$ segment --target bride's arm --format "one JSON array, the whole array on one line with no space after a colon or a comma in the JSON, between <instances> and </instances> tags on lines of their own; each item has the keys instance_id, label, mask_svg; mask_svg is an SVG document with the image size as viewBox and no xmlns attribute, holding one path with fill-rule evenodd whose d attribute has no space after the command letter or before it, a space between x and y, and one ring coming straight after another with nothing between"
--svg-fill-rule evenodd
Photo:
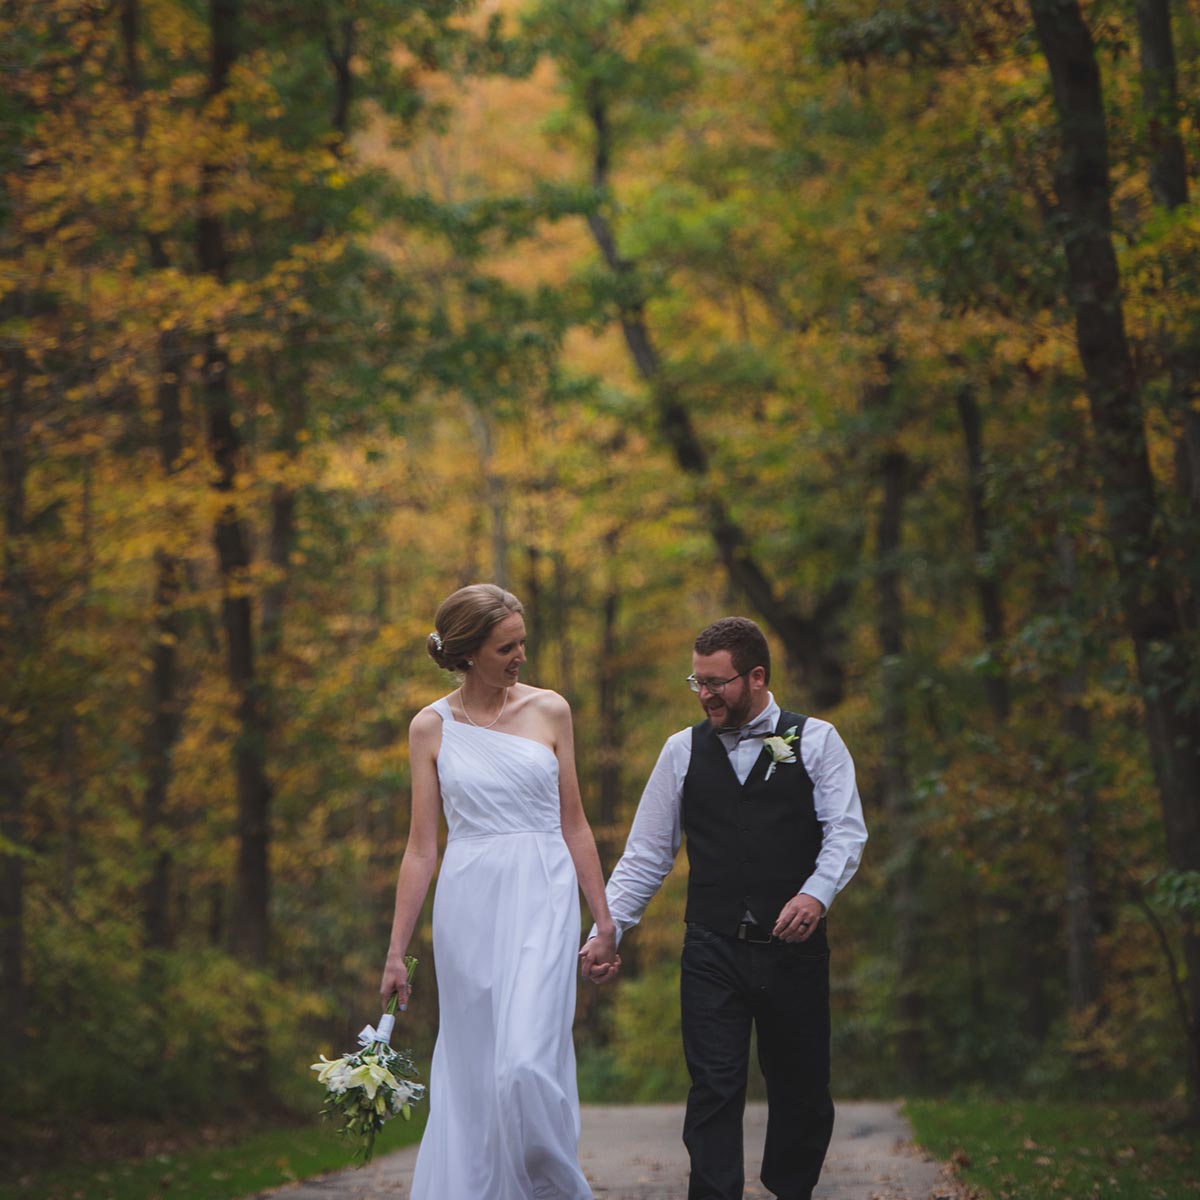
<instances>
[{"instance_id":1,"label":"bride's arm","mask_svg":"<svg viewBox=\"0 0 1200 1200\"><path fill-rule=\"evenodd\" d=\"M397 993L401 1007L408 1005L409 993L404 957L437 863L437 834L440 803L436 765L442 730L441 717L426 708L416 715L410 725L409 740L411 783L411 805L410 832L400 868L396 891L394 916L389 949L380 989L385 1006L393 992Z\"/></svg>"},{"instance_id":2,"label":"bride's arm","mask_svg":"<svg viewBox=\"0 0 1200 1200\"><path fill-rule=\"evenodd\" d=\"M584 810L576 771L571 710L565 699L555 694L550 705L550 717L553 727L555 752L559 762L559 782L561 817L563 836L574 864L578 881L596 926L598 935L592 940L591 959L602 968L607 964L614 973L619 963L616 948L616 928L608 908L601 866L595 840ZM605 977L605 972L590 975L596 982Z\"/></svg>"}]
</instances>

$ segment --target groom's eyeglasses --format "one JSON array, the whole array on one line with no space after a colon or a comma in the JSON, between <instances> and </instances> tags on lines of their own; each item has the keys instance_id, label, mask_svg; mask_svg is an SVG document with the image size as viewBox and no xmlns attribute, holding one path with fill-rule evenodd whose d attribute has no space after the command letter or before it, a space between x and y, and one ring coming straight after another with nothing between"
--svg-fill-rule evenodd
<instances>
[{"instance_id":1,"label":"groom's eyeglasses","mask_svg":"<svg viewBox=\"0 0 1200 1200\"><path fill-rule=\"evenodd\" d=\"M745 676L749 672L742 672L723 680L708 678L698 678L693 674L688 676L686 681L693 692L699 693L702 687L707 688L713 695L720 695L728 684L741 677Z\"/></svg>"}]
</instances>

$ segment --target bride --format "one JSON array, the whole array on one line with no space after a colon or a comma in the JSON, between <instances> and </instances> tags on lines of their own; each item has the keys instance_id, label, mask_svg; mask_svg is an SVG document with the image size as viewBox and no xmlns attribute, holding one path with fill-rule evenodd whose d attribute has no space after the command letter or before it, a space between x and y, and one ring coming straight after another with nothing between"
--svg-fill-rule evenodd
<instances>
[{"instance_id":1,"label":"bride","mask_svg":"<svg viewBox=\"0 0 1200 1200\"><path fill-rule=\"evenodd\" d=\"M619 970L614 925L608 910L595 842L583 810L575 769L571 709L561 695L518 682L526 638L521 602L496 585L477 584L456 591L439 607L427 650L439 666L462 675L461 687L419 712L410 725L412 804L410 835L399 872L392 936L380 989L385 1001L395 992L404 1006L410 995L403 960L437 863L438 804L445 812L449 833L434 900L432 931L441 1020L430 1071L430 1114L415 1168L411 1200L527 1200L531 1197L589 1200L592 1194L578 1164L579 1110L571 1029L575 1003L575 956L581 929L577 889L581 887L598 929L599 980Z\"/></svg>"}]
</instances>

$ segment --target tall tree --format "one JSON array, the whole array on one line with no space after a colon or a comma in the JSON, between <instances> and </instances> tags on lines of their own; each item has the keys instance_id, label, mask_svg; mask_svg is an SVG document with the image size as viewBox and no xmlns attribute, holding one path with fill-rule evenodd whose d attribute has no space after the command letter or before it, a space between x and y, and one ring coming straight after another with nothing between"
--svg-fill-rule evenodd
<instances>
[{"instance_id":1,"label":"tall tree","mask_svg":"<svg viewBox=\"0 0 1200 1200\"><path fill-rule=\"evenodd\" d=\"M162 950L171 944L170 900L173 857L170 826L167 816L174 749L182 728L180 664L181 617L179 606L187 563L164 542L156 551L150 638L147 718L142 748L145 781L142 800L142 841L152 859L142 894L143 932L146 947ZM188 351L180 332L167 320L157 334L158 366L155 390L158 463L163 479L170 479L181 467L184 452L182 398ZM135 150L140 167L145 175L146 101L140 53L142 8L139 0L121 0L120 23L126 101L131 108ZM154 271L165 271L170 267L162 233L151 229L146 236L147 256Z\"/></svg>"},{"instance_id":2,"label":"tall tree","mask_svg":"<svg viewBox=\"0 0 1200 1200\"><path fill-rule=\"evenodd\" d=\"M1188 204L1190 191L1182 126L1183 119L1171 5L1167 0L1139 0L1136 5L1143 104L1148 127L1148 180L1152 198L1162 210L1174 215ZM1194 317L1181 331L1168 333L1163 351L1168 375L1167 413L1177 429L1176 459L1178 484L1186 515L1183 541L1189 548L1200 524L1200 407L1196 402L1200 392L1200 345L1194 331ZM1171 308L1182 281L1166 255L1162 263L1162 284ZM1200 584L1193 583L1196 604L1200 604Z\"/></svg>"},{"instance_id":3,"label":"tall tree","mask_svg":"<svg viewBox=\"0 0 1200 1200\"><path fill-rule=\"evenodd\" d=\"M963 435L967 477L968 505L974 544L976 587L982 621L983 638L989 654L988 672L985 681L985 688L996 723L1002 724L1008 719L1011 709L1009 685L1004 663L1005 619L1001 589L994 557L992 518L986 498L986 466L983 439L983 416L973 383L965 379L956 391L955 400Z\"/></svg>"},{"instance_id":4,"label":"tall tree","mask_svg":"<svg viewBox=\"0 0 1200 1200\"><path fill-rule=\"evenodd\" d=\"M1189 694L1200 665L1179 604L1163 539L1160 503L1148 456L1141 398L1125 325L1123 296L1113 239L1107 118L1094 40L1077 0L1029 0L1034 27L1049 68L1061 142L1057 179L1060 210L1057 217L1069 272L1071 304L1094 432L1109 538L1117 572L1122 610L1135 654L1153 764L1159 790L1168 858L1177 870L1200 873L1200 710ZM1200 933L1190 921L1183 932L1189 982L1188 1078L1193 1118L1200 1120Z\"/></svg>"},{"instance_id":5,"label":"tall tree","mask_svg":"<svg viewBox=\"0 0 1200 1200\"><path fill-rule=\"evenodd\" d=\"M35 650L33 594L26 561L27 545L26 481L27 471L26 431L28 419L26 389L27 370L21 347L5 347L0 354L0 404L0 483L3 505L4 550L0 578L0 642L5 648L0 658L4 665L5 693L0 702L0 1016L6 1055L11 1063L20 1063L27 1035L27 988L25 970L25 882L27 771L23 760L20 724L29 715L25 708L28 698L17 685L28 669L26 656ZM7 320L18 314L20 293L7 299L1 311Z\"/></svg>"},{"instance_id":6,"label":"tall tree","mask_svg":"<svg viewBox=\"0 0 1200 1200\"><path fill-rule=\"evenodd\" d=\"M881 654L880 707L882 758L882 802L888 818L892 847L889 866L890 896L895 933L897 996L896 1027L897 1064L903 1078L918 1081L925 1077L924 1020L920 967L922 837L912 791L908 713L910 685L905 656L902 544L906 502L914 484L914 469L908 455L893 447L882 454L879 467L880 486L876 522L876 573L879 639Z\"/></svg>"},{"instance_id":7,"label":"tall tree","mask_svg":"<svg viewBox=\"0 0 1200 1200\"><path fill-rule=\"evenodd\" d=\"M1097 746L1092 727L1092 718L1085 701L1088 678L1086 661L1081 655L1075 665L1061 676L1059 684L1062 708L1061 727L1065 761L1060 766L1064 787L1064 829L1066 852L1066 899L1067 977L1071 1012L1077 1020L1093 1020L1101 993L1097 955L1098 918L1097 914L1096 823L1097 812L1096 765ZM1067 531L1060 531L1057 540L1063 595L1064 624L1074 619L1070 601L1078 593L1079 581L1075 547Z\"/></svg>"},{"instance_id":8,"label":"tall tree","mask_svg":"<svg viewBox=\"0 0 1200 1200\"><path fill-rule=\"evenodd\" d=\"M238 729L233 750L237 797L237 857L230 939L235 954L258 966L266 962L269 944L269 859L271 786L266 767L267 733L260 678L256 663L256 632L250 583L251 549L244 516L236 492L242 452L230 359L218 329L210 329L204 336L203 390L210 452L215 467L214 488L224 501L217 515L214 539L222 580L222 612L228 678L236 703ZM197 199L196 254L199 269L219 284L227 283L230 262L223 217L216 193L226 166L211 157L201 164L201 183ZM239 0L209 0L209 65L206 90L209 116L218 129L225 123L220 113L238 52Z\"/></svg>"},{"instance_id":9,"label":"tall tree","mask_svg":"<svg viewBox=\"0 0 1200 1200\"><path fill-rule=\"evenodd\" d=\"M816 706L827 710L844 698L845 677L842 618L854 587L849 573L830 579L810 608L803 607L797 592L772 575L754 541L728 501L728 490L695 423L688 391L671 370L653 333L648 313L651 296L647 269L622 249L614 215L622 208L613 181L617 148L615 109L623 103L645 106L656 91L663 104L689 75L685 50L649 39L640 55L624 56L619 33L643 15L641 0L622 0L598 10L569 0L543 4L531 20L546 51L555 58L577 105L588 124L591 200L584 215L609 276L605 291L634 367L646 387L659 434L692 487L701 522L711 535L719 558L733 587L745 598L782 643L788 662Z\"/></svg>"},{"instance_id":10,"label":"tall tree","mask_svg":"<svg viewBox=\"0 0 1200 1200\"><path fill-rule=\"evenodd\" d=\"M1151 192L1156 202L1165 209L1173 210L1187 203L1189 191L1186 156L1181 129L1182 109L1179 90L1170 0L1137 0L1136 6L1144 105L1149 126L1149 180Z\"/></svg>"}]
</instances>

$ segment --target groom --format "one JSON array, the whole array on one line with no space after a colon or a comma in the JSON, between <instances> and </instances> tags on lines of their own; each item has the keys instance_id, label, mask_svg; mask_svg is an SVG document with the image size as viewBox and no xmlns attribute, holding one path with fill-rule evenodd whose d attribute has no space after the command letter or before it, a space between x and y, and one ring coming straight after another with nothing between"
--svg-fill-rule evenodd
<instances>
[{"instance_id":1,"label":"groom","mask_svg":"<svg viewBox=\"0 0 1200 1200\"><path fill-rule=\"evenodd\" d=\"M691 1082L682 1136L692 1160L688 1200L742 1200L744 1182L742 1125L752 1024L757 1031L759 1061L767 1084L768 1122L761 1180L781 1200L809 1200L820 1173L832 1130L834 1111L829 1089L830 1059L828 952L825 912L855 871L867 836L852 760L840 736L828 722L781 710L768 690L771 654L761 630L749 619L729 616L705 628L695 640L690 685L705 712L705 720L668 738L646 786L622 857L606 886L609 907L620 934L635 925L670 870L685 833L690 865L681 970L682 1036ZM583 972L600 980L608 975L583 949Z\"/></svg>"}]
</instances>

